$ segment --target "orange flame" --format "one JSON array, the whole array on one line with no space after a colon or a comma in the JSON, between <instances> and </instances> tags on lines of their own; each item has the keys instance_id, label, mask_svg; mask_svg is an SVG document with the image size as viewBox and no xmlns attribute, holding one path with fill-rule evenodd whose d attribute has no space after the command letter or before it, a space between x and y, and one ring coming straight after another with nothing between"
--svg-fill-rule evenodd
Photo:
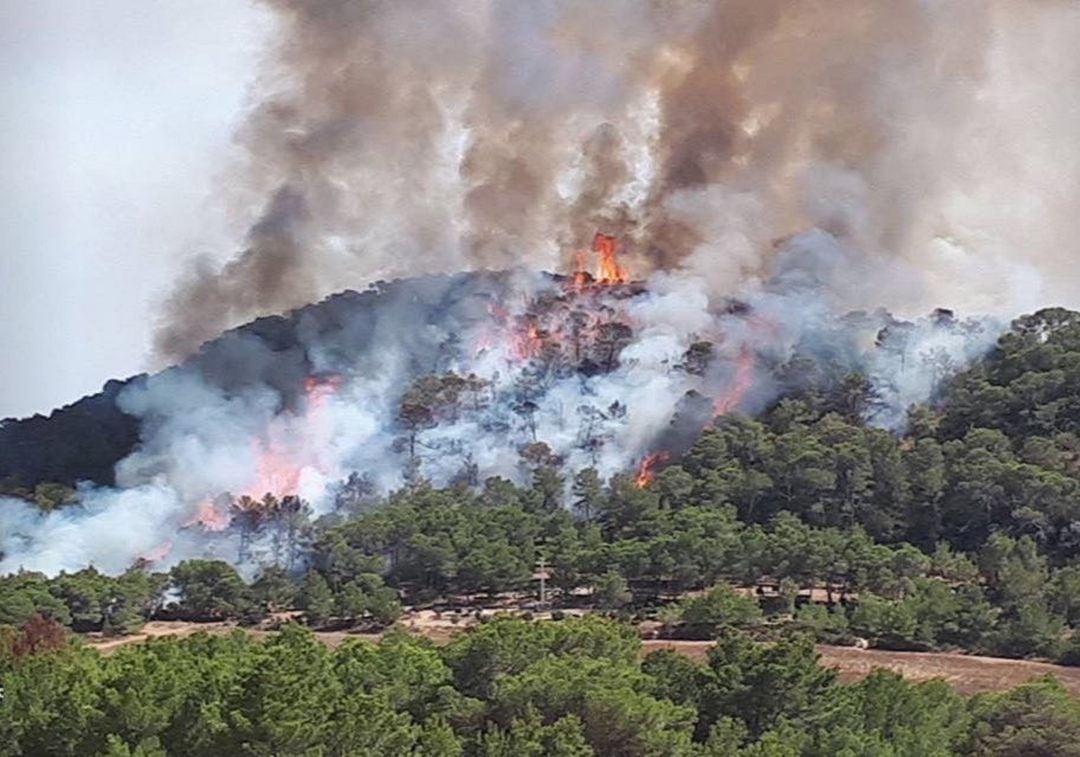
<instances>
[{"instance_id":1,"label":"orange flame","mask_svg":"<svg viewBox=\"0 0 1080 757\"><path fill-rule=\"evenodd\" d=\"M279 496L297 495L304 467L294 457L287 444L272 435L268 441L259 439L254 440L256 461L254 481L241 493L258 499L269 492ZM325 374L306 377L303 387L308 403L306 414L307 418L313 420L325 409L329 399L344 385L345 377L339 374Z\"/></svg>"},{"instance_id":2,"label":"orange flame","mask_svg":"<svg viewBox=\"0 0 1080 757\"><path fill-rule=\"evenodd\" d=\"M647 455L640 463L635 481L635 486L641 490L651 484L655 478L657 466L664 463L670 458L670 454L665 451L660 451Z\"/></svg>"},{"instance_id":3,"label":"orange flame","mask_svg":"<svg viewBox=\"0 0 1080 757\"><path fill-rule=\"evenodd\" d=\"M326 374L322 375L305 377L304 384L304 392L311 400L319 400L331 396L336 393L344 383L344 376L337 374Z\"/></svg>"},{"instance_id":4,"label":"orange flame","mask_svg":"<svg viewBox=\"0 0 1080 757\"><path fill-rule=\"evenodd\" d=\"M512 353L517 360L529 360L539 355L543 345L543 336L536 323L530 323L524 330L516 331L512 337Z\"/></svg>"},{"instance_id":5,"label":"orange flame","mask_svg":"<svg viewBox=\"0 0 1080 757\"><path fill-rule=\"evenodd\" d=\"M269 493L280 497L298 494L302 475L305 467L288 444L282 441L282 434L271 433L269 439L256 438L252 440L255 462L252 481L238 493L258 499ZM345 378L338 374L310 376L304 380L303 389L308 401L304 420L314 420L325 407L329 399L343 385ZM199 525L209 531L223 531L231 525L231 514L210 500L199 503L194 516L183 525L188 526Z\"/></svg>"},{"instance_id":6,"label":"orange flame","mask_svg":"<svg viewBox=\"0 0 1080 757\"><path fill-rule=\"evenodd\" d=\"M602 284L625 283L631 279L628 270L619 264L616 259L619 244L614 236L597 232L593 239L592 251L599 253L599 259L597 280Z\"/></svg>"},{"instance_id":7,"label":"orange flame","mask_svg":"<svg viewBox=\"0 0 1080 757\"><path fill-rule=\"evenodd\" d=\"M587 255L585 251L579 250L576 254L576 266L573 278L573 289L579 293L585 289L591 282L592 278L587 271L588 266Z\"/></svg>"},{"instance_id":8,"label":"orange flame","mask_svg":"<svg viewBox=\"0 0 1080 757\"><path fill-rule=\"evenodd\" d=\"M731 386L714 402L714 415L725 415L737 407L742 401L747 391L751 388L753 381L753 372L755 365L754 355L745 344L741 347L735 362L735 372Z\"/></svg>"},{"instance_id":9,"label":"orange flame","mask_svg":"<svg viewBox=\"0 0 1080 757\"><path fill-rule=\"evenodd\" d=\"M278 496L294 495L298 492L302 470L288 455L277 450L273 445L257 440L255 444L257 449L257 460L255 481L243 493L256 498L260 497L267 493L272 493Z\"/></svg>"},{"instance_id":10,"label":"orange flame","mask_svg":"<svg viewBox=\"0 0 1080 757\"><path fill-rule=\"evenodd\" d=\"M155 547L141 554L138 559L150 563L160 562L172 551L173 543L170 539Z\"/></svg>"},{"instance_id":11,"label":"orange flame","mask_svg":"<svg viewBox=\"0 0 1080 757\"><path fill-rule=\"evenodd\" d=\"M206 501L198 504L195 515L191 519L184 523L184 526L189 526L200 525L205 529L209 531L221 531L226 529L230 523L230 517L228 513L218 510L212 502Z\"/></svg>"}]
</instances>

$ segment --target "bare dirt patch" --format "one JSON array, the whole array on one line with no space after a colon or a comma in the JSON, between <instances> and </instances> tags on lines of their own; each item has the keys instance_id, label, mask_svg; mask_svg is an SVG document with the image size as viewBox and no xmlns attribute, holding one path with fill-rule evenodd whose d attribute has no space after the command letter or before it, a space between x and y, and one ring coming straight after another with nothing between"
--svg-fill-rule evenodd
<instances>
[{"instance_id":1,"label":"bare dirt patch","mask_svg":"<svg viewBox=\"0 0 1080 757\"><path fill-rule=\"evenodd\" d=\"M821 665L837 670L842 681L853 682L863 679L875 669L888 669L913 682L942 679L960 693L967 695L983 692L1009 689L1046 675L1053 675L1074 695L1080 696L1080 668L1069 667L1028 660L1016 660L952 653L901 652L822 645L818 645L817 650L821 656ZM713 642L700 641L645 640L642 645L646 652L669 649L697 660L704 660Z\"/></svg>"}]
</instances>

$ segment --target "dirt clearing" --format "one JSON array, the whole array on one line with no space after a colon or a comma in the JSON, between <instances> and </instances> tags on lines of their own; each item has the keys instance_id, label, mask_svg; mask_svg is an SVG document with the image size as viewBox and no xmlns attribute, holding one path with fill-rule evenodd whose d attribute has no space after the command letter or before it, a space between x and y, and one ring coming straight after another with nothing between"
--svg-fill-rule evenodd
<instances>
[{"instance_id":1,"label":"dirt clearing","mask_svg":"<svg viewBox=\"0 0 1080 757\"><path fill-rule=\"evenodd\" d=\"M847 682L859 681L875 669L883 668L894 671L907 680L916 682L939 678L944 680L960 693L968 695L982 692L1009 689L1045 675L1054 675L1073 695L1080 696L1080 668L1063 666L1026 660L1017 660L951 653L897 652L893 651L817 645L822 665L838 670L841 680ZM646 650L671 649L694 659L704 659L712 642L647 640L642 643Z\"/></svg>"}]
</instances>

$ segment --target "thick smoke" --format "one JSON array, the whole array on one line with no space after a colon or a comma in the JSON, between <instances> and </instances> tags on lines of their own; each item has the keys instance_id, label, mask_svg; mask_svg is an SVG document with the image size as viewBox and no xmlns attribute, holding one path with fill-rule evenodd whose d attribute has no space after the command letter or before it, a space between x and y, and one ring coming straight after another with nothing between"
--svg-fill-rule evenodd
<instances>
[{"instance_id":1,"label":"thick smoke","mask_svg":"<svg viewBox=\"0 0 1080 757\"><path fill-rule=\"evenodd\" d=\"M385 3L373 0L264 0L279 16L278 38L254 93L256 104L238 139L245 156L230 175L229 191L240 215L253 217L245 250L221 268L197 264L169 299L156 344L164 358L181 357L229 326L380 278L475 268L558 268L601 227L620 235L641 269L691 270L704 276L713 294L726 294L765 269L773 240L817 226L853 247L883 285L843 292L850 306L924 312L939 304L1009 314L1052 300L1071 302L1078 281L1067 248L1080 230L1070 204L1080 181L1080 144L1072 116L1080 105L1080 64L1070 50L1080 34L1080 7L1063 0L892 0L870 3L853 0L688 0L568 2L564 0Z\"/></svg>"},{"instance_id":2,"label":"thick smoke","mask_svg":"<svg viewBox=\"0 0 1080 757\"><path fill-rule=\"evenodd\" d=\"M209 555L240 563L251 572L262 562L281 562L271 535L252 546L229 523L237 496L297 495L319 516L337 508L343 481L354 475L372 496L425 480L437 485L478 485L492 476L526 483L537 457L555 460L567 474L592 466L604 477L626 471L654 452L680 454L717 414L758 411L783 391L800 390L800 381L834 381L852 371L868 375L874 387L868 421L891 429L902 425L908 404L928 399L941 380L987 348L1000 329L989 323L960 322L944 311L913 321L898 321L884 311L851 314L838 309L833 293L865 264L851 248L830 234L818 230L793 237L774 255L762 280L745 285L740 300L710 296L701 278L657 271L646 283L592 283L588 276L556 277L526 271L429 277L382 284L366 293L345 293L284 318L265 319L207 344L195 359L126 387L118 399L124 411L141 418L142 442L116 469L116 490L83 488L79 504L40 515L29 504L0 507L0 573L24 567L54 572L93 563L102 570L121 571L141 556L163 567L189 557Z\"/></svg>"},{"instance_id":3,"label":"thick smoke","mask_svg":"<svg viewBox=\"0 0 1080 757\"><path fill-rule=\"evenodd\" d=\"M84 489L79 506L42 515L20 506L0 506L1 570L98 567L118 571L142 555L165 565L199 553L237 560L238 548L218 495L297 494L319 514L332 509L339 481L355 471L380 492L422 477L438 484L529 477L528 444L543 441L569 472L591 465L608 476L660 449L676 451L716 414L758 411L791 385L784 368L796 357L869 376L877 398L866 419L884 428L901 428L908 405L929 398L941 379L985 350L999 331L992 321L962 322L934 306L1005 316L1054 301L1073 305L1079 276L1068 252L1080 224L1071 203L1080 188L1079 85L1080 8L1062 0L752 0L365 2L357 0L264 0L279 16L278 41L265 62L225 197L248 230L243 250L222 266L197 263L167 301L157 343L162 358L183 359L226 328L380 279L487 269L514 272L441 275L337 297L296 314L294 333L271 318L207 344L190 360L127 390L121 402L142 421L142 445L117 467L117 490ZM647 285L578 286L537 272L570 271L598 228L620 238L623 262ZM427 387L427 400L410 403L407 391L420 377L452 373L466 382Z\"/></svg>"}]
</instances>

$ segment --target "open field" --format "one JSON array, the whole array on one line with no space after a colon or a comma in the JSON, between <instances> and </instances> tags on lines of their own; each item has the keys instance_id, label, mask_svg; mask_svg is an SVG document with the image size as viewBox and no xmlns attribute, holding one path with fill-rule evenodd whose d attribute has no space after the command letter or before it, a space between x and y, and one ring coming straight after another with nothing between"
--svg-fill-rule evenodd
<instances>
[{"instance_id":1,"label":"open field","mask_svg":"<svg viewBox=\"0 0 1080 757\"><path fill-rule=\"evenodd\" d=\"M818 645L822 664L838 670L841 680L848 682L860 680L876 668L889 669L912 681L922 681L939 678L944 680L960 693L967 694L1008 689L1045 675L1054 675L1073 695L1080 696L1080 668L1026 660L1016 660L952 653L902 652ZM91 646L107 654L124 646L163 636L187 636L200 631L211 633L229 633L238 627L230 623L196 623L176 621L155 621L147 624L140 633L125 637L107 639L90 635L85 637ZM405 629L443 644L468 626L459 627L436 621L422 612L403 621ZM682 641L649 639L642 642L644 653L667 648L695 659L703 659L712 643L707 641ZM376 641L380 635L337 631L318 631L315 636L333 648L351 637ZM273 632L250 628L249 633L262 637Z\"/></svg>"},{"instance_id":2,"label":"open field","mask_svg":"<svg viewBox=\"0 0 1080 757\"><path fill-rule=\"evenodd\" d=\"M1008 689L1045 675L1054 675L1073 695L1080 696L1080 668L1026 660L1016 660L952 653L904 652L823 645L817 645L822 665L838 670L841 680L848 682L860 680L875 669L882 668L891 670L911 681L923 681L940 677L961 694L970 694ZM672 649L691 658L703 659L712 643L705 641L646 640L642 643L645 650Z\"/></svg>"}]
</instances>

